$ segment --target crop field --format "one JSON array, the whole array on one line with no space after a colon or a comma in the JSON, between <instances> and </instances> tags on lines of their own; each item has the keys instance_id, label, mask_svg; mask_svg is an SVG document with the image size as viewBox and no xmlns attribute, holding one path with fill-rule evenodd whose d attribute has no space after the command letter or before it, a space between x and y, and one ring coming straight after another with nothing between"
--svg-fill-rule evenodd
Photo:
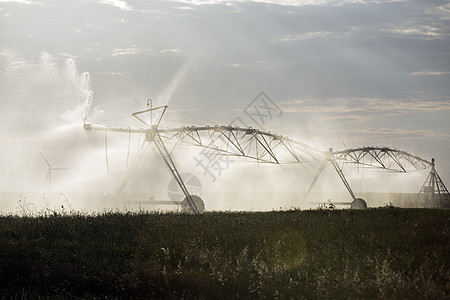
<instances>
[{"instance_id":1,"label":"crop field","mask_svg":"<svg viewBox=\"0 0 450 300\"><path fill-rule=\"evenodd\" d=\"M436 209L404 209L388 207L361 211L323 209L303 211L281 211L250 213L214 212L197 215L184 214L132 213L108 213L89 215L79 213L21 217L0 216L0 295L6 299L19 297L106 298L181 298L228 299L232 298L305 299L387 298L402 299L441 299L450 297L450 210Z\"/></svg>"}]
</instances>

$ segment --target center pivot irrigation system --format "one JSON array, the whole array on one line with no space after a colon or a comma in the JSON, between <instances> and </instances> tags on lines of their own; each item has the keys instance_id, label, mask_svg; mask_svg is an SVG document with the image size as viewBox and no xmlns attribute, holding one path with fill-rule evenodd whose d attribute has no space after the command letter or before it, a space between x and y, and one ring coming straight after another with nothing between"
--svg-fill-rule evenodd
<instances>
[{"instance_id":1,"label":"center pivot irrigation system","mask_svg":"<svg viewBox=\"0 0 450 300\"><path fill-rule=\"evenodd\" d=\"M306 199L325 168L331 164L339 176L352 198L352 202L338 204L349 204L353 208L366 208L367 205L363 199L356 197L343 172L344 165L349 164L379 168L390 171L406 173L410 171L426 169L430 168L430 172L418 195L425 194L425 199L447 204L450 200L450 194L435 169L435 159L429 161L402 151L385 147L366 147L336 151L330 148L329 151L321 151L305 144L280 135L251 128L242 128L234 126L197 126L161 129L159 126L168 106L152 107L152 101L148 100L147 105L150 108L131 114L137 119L144 124L146 128L114 127L84 122L84 129L91 131L105 131L105 144L106 142L106 132L136 133L145 135L145 139L136 158L118 191L118 196L122 193L128 181L131 171L136 168L139 163L145 144L154 143L169 170L185 197L181 203L185 209L194 213L202 212L204 208L203 201L197 196L190 194L172 158L172 152L178 144L184 144L206 148L221 155L235 156L253 159L260 163L279 164L299 164L313 175L307 167L306 163L314 161L320 166L312 181L305 195ZM150 123L144 120L143 114L150 114ZM171 149L167 147L165 141L170 141L174 144ZM157 113L157 117L153 120L153 115Z\"/></svg>"}]
</instances>

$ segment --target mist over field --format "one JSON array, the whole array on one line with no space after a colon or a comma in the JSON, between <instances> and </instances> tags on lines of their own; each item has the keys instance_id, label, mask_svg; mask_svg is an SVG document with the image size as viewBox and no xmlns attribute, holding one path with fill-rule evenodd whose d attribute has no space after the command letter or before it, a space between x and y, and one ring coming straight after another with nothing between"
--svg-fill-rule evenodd
<instances>
[{"instance_id":1,"label":"mist over field","mask_svg":"<svg viewBox=\"0 0 450 300\"><path fill-rule=\"evenodd\" d=\"M26 1L0 1L0 175L0 209L4 212L16 211L20 199L39 210L43 207L71 206L75 209L95 210L137 207L144 204L116 201L114 197L126 177L144 139L143 135L84 131L83 121L113 126L142 128L143 124L130 116L134 112L145 109L149 98L154 106L169 105L160 127L228 125L238 118L242 127L251 127L284 135L323 151L366 146L384 146L404 150L427 160L436 159L436 168L445 184L450 181L450 163L447 157L450 152L449 45L449 4L445 2L401 1L370 1L190 1L94 1L90 2ZM239 158L220 158L220 165L204 169L199 162L204 156L201 149L178 145L172 154L180 172L195 175L201 185L192 187L204 200L208 210L265 210L312 207L303 197L320 165L314 162L304 165L269 165ZM171 200L169 184L172 178L154 146L150 145L122 191L138 201ZM428 174L427 170L404 174L346 166L344 172L355 193L418 193ZM349 200L349 196L333 168L329 166L317 182L310 201ZM251 119L244 111L263 91L280 110L264 119ZM372 205L382 205L388 201L382 198Z\"/></svg>"}]
</instances>

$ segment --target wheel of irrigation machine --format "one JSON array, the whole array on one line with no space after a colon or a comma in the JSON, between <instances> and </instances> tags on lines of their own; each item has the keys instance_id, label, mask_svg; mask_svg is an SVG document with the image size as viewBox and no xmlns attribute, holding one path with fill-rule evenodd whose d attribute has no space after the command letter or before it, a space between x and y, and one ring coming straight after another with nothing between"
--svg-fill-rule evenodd
<instances>
[{"instance_id":1,"label":"wheel of irrigation machine","mask_svg":"<svg viewBox=\"0 0 450 300\"><path fill-rule=\"evenodd\" d=\"M357 210L367 209L367 204L365 200L361 198L355 198L351 203L351 209L359 209Z\"/></svg>"},{"instance_id":2,"label":"wheel of irrigation machine","mask_svg":"<svg viewBox=\"0 0 450 300\"><path fill-rule=\"evenodd\" d=\"M191 199L192 199L198 212L202 214L205 210L205 206L203 201L199 196L195 195L191 195ZM190 207L189 203L186 196L182 202L181 206L182 210L182 212L192 212L191 205Z\"/></svg>"}]
</instances>

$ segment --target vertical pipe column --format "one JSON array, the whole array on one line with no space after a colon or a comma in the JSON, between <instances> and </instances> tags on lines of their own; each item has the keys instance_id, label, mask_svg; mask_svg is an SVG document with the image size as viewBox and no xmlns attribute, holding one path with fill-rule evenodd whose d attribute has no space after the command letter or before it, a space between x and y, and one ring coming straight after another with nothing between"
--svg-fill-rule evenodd
<instances>
[{"instance_id":1,"label":"vertical pipe column","mask_svg":"<svg viewBox=\"0 0 450 300\"><path fill-rule=\"evenodd\" d=\"M165 146L158 133L153 133L152 138L156 146L164 160L168 168L171 173L184 194L191 209L195 214L199 213L198 209L182 179L176 167L174 162L171 157L170 153Z\"/></svg>"},{"instance_id":2,"label":"vertical pipe column","mask_svg":"<svg viewBox=\"0 0 450 300\"><path fill-rule=\"evenodd\" d=\"M109 176L109 168L108 153L107 138L107 133L105 130L105 153L106 165L107 173Z\"/></svg>"}]
</instances>

